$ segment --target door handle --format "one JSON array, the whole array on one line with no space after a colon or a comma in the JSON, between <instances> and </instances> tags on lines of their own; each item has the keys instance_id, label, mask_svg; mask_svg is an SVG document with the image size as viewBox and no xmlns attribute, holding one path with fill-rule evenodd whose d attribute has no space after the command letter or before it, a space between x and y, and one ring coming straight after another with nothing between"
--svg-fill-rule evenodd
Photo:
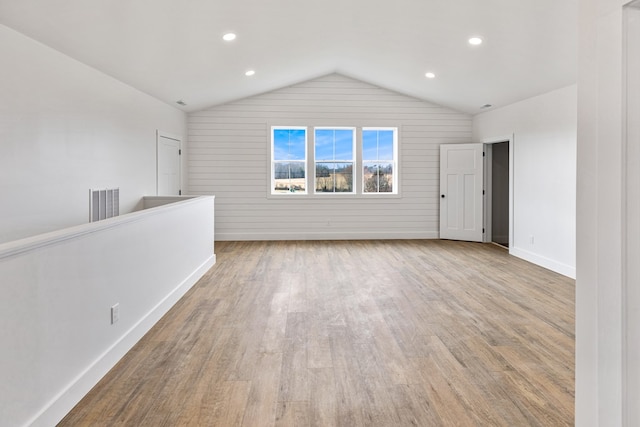
<instances>
[{"instance_id":1,"label":"door handle","mask_svg":"<svg viewBox=\"0 0 640 427\"><path fill-rule=\"evenodd\" d=\"M445 198L445 195L443 194L442 193L441 198Z\"/></svg>"}]
</instances>

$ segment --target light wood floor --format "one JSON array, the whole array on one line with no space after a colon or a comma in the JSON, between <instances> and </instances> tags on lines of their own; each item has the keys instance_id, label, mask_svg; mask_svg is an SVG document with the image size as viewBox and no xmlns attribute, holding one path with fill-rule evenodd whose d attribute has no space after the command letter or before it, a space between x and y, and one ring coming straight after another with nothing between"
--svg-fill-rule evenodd
<instances>
[{"instance_id":1,"label":"light wood floor","mask_svg":"<svg viewBox=\"0 0 640 427\"><path fill-rule=\"evenodd\" d=\"M496 245L432 240L428 241L330 242L221 242L216 244L217 264L125 357L63 420L59 426L439 426L551 426L574 425L574 281L513 257Z\"/></svg>"}]
</instances>

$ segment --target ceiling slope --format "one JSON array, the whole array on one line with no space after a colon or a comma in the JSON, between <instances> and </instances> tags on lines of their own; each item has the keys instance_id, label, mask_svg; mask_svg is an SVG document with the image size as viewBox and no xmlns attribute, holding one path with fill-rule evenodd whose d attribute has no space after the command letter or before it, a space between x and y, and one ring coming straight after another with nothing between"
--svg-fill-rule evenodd
<instances>
[{"instance_id":1,"label":"ceiling slope","mask_svg":"<svg viewBox=\"0 0 640 427\"><path fill-rule=\"evenodd\" d=\"M164 101L187 111L193 111L286 86L335 72L474 115L485 104L500 106L575 83L577 56L577 0L397 0L392 2L387 0L236 0L227 2L215 0L0 0L0 24L5 25ZM482 36L484 44L472 47L466 41L473 35ZM238 35L234 42L223 42L222 35L230 30ZM257 71L251 78L243 74L250 69ZM424 78L427 71L435 73L435 79ZM182 100L188 105L179 107L176 100Z\"/></svg>"}]
</instances>

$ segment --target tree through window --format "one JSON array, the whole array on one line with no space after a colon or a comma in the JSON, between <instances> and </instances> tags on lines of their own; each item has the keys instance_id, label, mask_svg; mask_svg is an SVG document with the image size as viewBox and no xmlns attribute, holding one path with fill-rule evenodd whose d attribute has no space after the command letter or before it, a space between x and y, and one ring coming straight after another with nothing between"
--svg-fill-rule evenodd
<instances>
[{"instance_id":1,"label":"tree through window","mask_svg":"<svg viewBox=\"0 0 640 427\"><path fill-rule=\"evenodd\" d=\"M314 136L315 184L315 193L354 193L354 178L353 173L354 169L355 135L355 128L315 128Z\"/></svg>"},{"instance_id":2,"label":"tree through window","mask_svg":"<svg viewBox=\"0 0 640 427\"><path fill-rule=\"evenodd\" d=\"M307 193L307 136L305 127L272 127L272 185L271 190L272 194L303 193Z\"/></svg>"},{"instance_id":3,"label":"tree through window","mask_svg":"<svg viewBox=\"0 0 640 427\"><path fill-rule=\"evenodd\" d=\"M363 128L362 133L362 156L363 178L363 193L397 193L397 128Z\"/></svg>"}]
</instances>

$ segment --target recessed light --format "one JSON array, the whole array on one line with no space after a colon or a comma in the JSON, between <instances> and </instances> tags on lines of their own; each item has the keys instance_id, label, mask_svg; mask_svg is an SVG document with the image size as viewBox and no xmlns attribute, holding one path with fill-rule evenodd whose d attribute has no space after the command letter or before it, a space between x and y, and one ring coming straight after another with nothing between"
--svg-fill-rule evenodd
<instances>
[{"instance_id":1,"label":"recessed light","mask_svg":"<svg viewBox=\"0 0 640 427\"><path fill-rule=\"evenodd\" d=\"M425 75L425 77L431 79L435 78L435 74L432 72L427 72Z\"/></svg>"},{"instance_id":2,"label":"recessed light","mask_svg":"<svg viewBox=\"0 0 640 427\"><path fill-rule=\"evenodd\" d=\"M222 36L223 40L228 41L232 41L236 39L236 34L234 33L227 33Z\"/></svg>"},{"instance_id":3,"label":"recessed light","mask_svg":"<svg viewBox=\"0 0 640 427\"><path fill-rule=\"evenodd\" d=\"M182 100L177 100L176 103L182 106L186 106L187 104Z\"/></svg>"},{"instance_id":4,"label":"recessed light","mask_svg":"<svg viewBox=\"0 0 640 427\"><path fill-rule=\"evenodd\" d=\"M255 71L253 70L249 70L245 72L245 76L251 76L255 75Z\"/></svg>"},{"instance_id":5,"label":"recessed light","mask_svg":"<svg viewBox=\"0 0 640 427\"><path fill-rule=\"evenodd\" d=\"M479 37L472 37L467 41L472 45L478 45L482 44L483 40Z\"/></svg>"},{"instance_id":6,"label":"recessed light","mask_svg":"<svg viewBox=\"0 0 640 427\"><path fill-rule=\"evenodd\" d=\"M485 104L483 105L479 108L484 109L492 107L492 104Z\"/></svg>"}]
</instances>

